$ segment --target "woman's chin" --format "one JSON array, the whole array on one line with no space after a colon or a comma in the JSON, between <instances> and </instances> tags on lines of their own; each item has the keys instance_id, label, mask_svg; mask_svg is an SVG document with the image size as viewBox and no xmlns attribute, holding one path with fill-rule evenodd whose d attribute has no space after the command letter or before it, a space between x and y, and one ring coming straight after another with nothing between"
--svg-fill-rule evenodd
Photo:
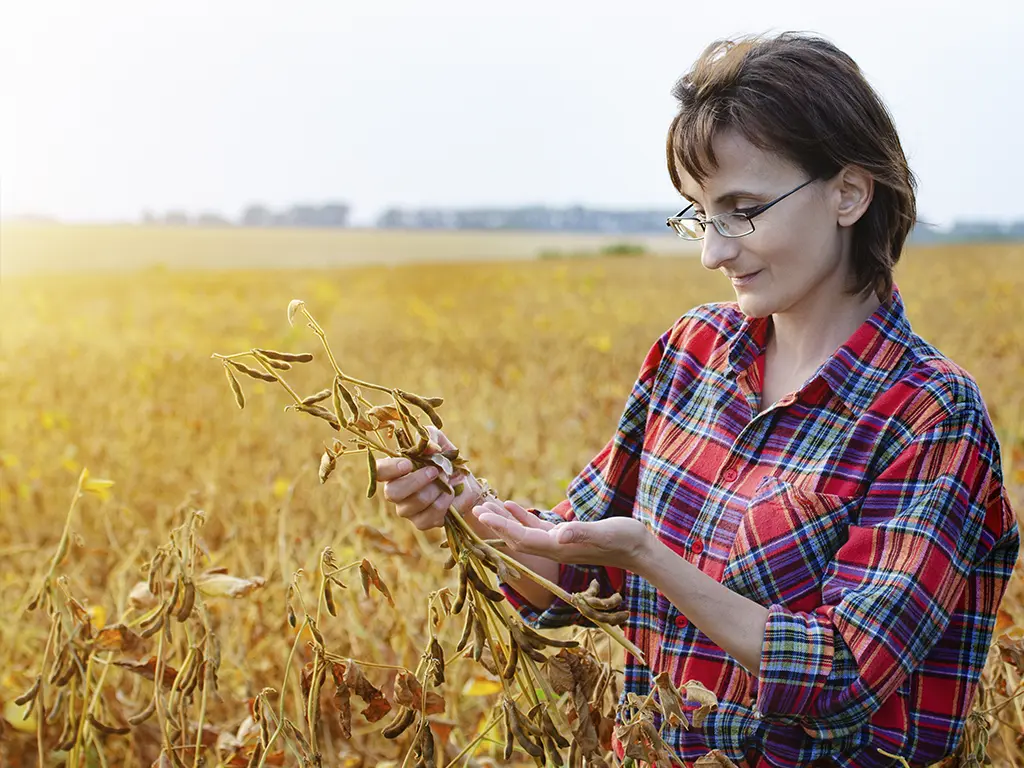
<instances>
[{"instance_id":1,"label":"woman's chin","mask_svg":"<svg viewBox=\"0 0 1024 768\"><path fill-rule=\"evenodd\" d=\"M737 304L745 316L755 318L765 317L772 313L772 309L769 302L764 297L741 291L737 293Z\"/></svg>"}]
</instances>

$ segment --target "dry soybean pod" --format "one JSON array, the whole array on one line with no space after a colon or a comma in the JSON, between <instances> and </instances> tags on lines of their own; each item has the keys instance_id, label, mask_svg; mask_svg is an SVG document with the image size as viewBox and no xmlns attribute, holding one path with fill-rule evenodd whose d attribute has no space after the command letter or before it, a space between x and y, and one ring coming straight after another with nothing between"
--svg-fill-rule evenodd
<instances>
[{"instance_id":1,"label":"dry soybean pod","mask_svg":"<svg viewBox=\"0 0 1024 768\"><path fill-rule=\"evenodd\" d=\"M527 753L536 758L544 758L544 752L543 747L535 742L525 730L519 711L511 701L506 698L503 701L503 705L509 712L509 718L514 736Z\"/></svg>"},{"instance_id":2,"label":"dry soybean pod","mask_svg":"<svg viewBox=\"0 0 1024 768\"><path fill-rule=\"evenodd\" d=\"M296 409L303 412L326 421L337 431L341 431L341 425L337 417L330 411L318 405L304 405L300 404L295 406Z\"/></svg>"},{"instance_id":3,"label":"dry soybean pod","mask_svg":"<svg viewBox=\"0 0 1024 768\"><path fill-rule=\"evenodd\" d=\"M467 564L466 569L468 577L475 589L491 602L500 602L505 600L505 594L488 586L481 576L474 570L470 564Z\"/></svg>"},{"instance_id":4,"label":"dry soybean pod","mask_svg":"<svg viewBox=\"0 0 1024 768\"><path fill-rule=\"evenodd\" d=\"M516 623L515 628L524 635L539 645L546 646L564 648L572 648L580 646L578 640L560 640L546 636L537 632L530 627L524 624Z\"/></svg>"},{"instance_id":5,"label":"dry soybean pod","mask_svg":"<svg viewBox=\"0 0 1024 768\"><path fill-rule=\"evenodd\" d=\"M618 608L621 606L623 599L621 594L616 592L610 596L603 598L587 597L583 598L588 605L598 611L610 611Z\"/></svg>"},{"instance_id":6,"label":"dry soybean pod","mask_svg":"<svg viewBox=\"0 0 1024 768\"><path fill-rule=\"evenodd\" d=\"M146 707L138 713L127 718L128 723L134 726L140 725L147 720L154 714L156 706L156 700L154 695L149 701Z\"/></svg>"},{"instance_id":7,"label":"dry soybean pod","mask_svg":"<svg viewBox=\"0 0 1024 768\"><path fill-rule=\"evenodd\" d=\"M473 630L473 624L475 620L474 612L471 610L467 612L462 634L455 649L456 653L461 652L467 645Z\"/></svg>"},{"instance_id":8,"label":"dry soybean pod","mask_svg":"<svg viewBox=\"0 0 1024 768\"><path fill-rule=\"evenodd\" d=\"M239 383L227 365L225 365L224 370L235 398L236 403L239 409L244 409L245 400L243 392Z\"/></svg>"},{"instance_id":9,"label":"dry soybean pod","mask_svg":"<svg viewBox=\"0 0 1024 768\"><path fill-rule=\"evenodd\" d=\"M519 659L520 651L519 644L516 642L514 637L510 636L509 645L509 650L505 664L501 670L501 677L507 680L511 680L515 674Z\"/></svg>"},{"instance_id":10,"label":"dry soybean pod","mask_svg":"<svg viewBox=\"0 0 1024 768\"><path fill-rule=\"evenodd\" d=\"M375 494L377 486L377 470L375 458L371 449L367 447L366 451L368 463L369 481L367 491L367 498L372 498Z\"/></svg>"},{"instance_id":11,"label":"dry soybean pod","mask_svg":"<svg viewBox=\"0 0 1024 768\"><path fill-rule=\"evenodd\" d=\"M442 647L438 642L435 636L433 637L429 646L429 655L433 662L433 671L432 682L434 686L441 686L445 681L445 659Z\"/></svg>"},{"instance_id":12,"label":"dry soybean pod","mask_svg":"<svg viewBox=\"0 0 1024 768\"><path fill-rule=\"evenodd\" d=\"M453 614L459 614L465 604L468 592L468 588L469 578L468 574L469 568L465 562L459 561L459 585L456 599L452 607Z\"/></svg>"},{"instance_id":13,"label":"dry soybean pod","mask_svg":"<svg viewBox=\"0 0 1024 768\"><path fill-rule=\"evenodd\" d=\"M58 692L51 708L44 716L44 722L51 725L56 719L61 710L68 693L67 688L61 688Z\"/></svg>"},{"instance_id":14,"label":"dry soybean pod","mask_svg":"<svg viewBox=\"0 0 1024 768\"><path fill-rule=\"evenodd\" d=\"M271 382L277 382L277 377L272 374L252 368L234 360L227 360L226 362L237 370L255 379Z\"/></svg>"},{"instance_id":15,"label":"dry soybean pod","mask_svg":"<svg viewBox=\"0 0 1024 768\"><path fill-rule=\"evenodd\" d=\"M278 370L291 370L292 368L291 364L287 362L281 361L276 360L271 358L266 358L265 362L271 367Z\"/></svg>"},{"instance_id":16,"label":"dry soybean pod","mask_svg":"<svg viewBox=\"0 0 1024 768\"><path fill-rule=\"evenodd\" d=\"M337 417L341 423L347 425L349 420L342 405L340 377L335 376L332 385L331 393L332 399L332 404Z\"/></svg>"},{"instance_id":17,"label":"dry soybean pod","mask_svg":"<svg viewBox=\"0 0 1024 768\"><path fill-rule=\"evenodd\" d=\"M486 641L486 634L481 619L477 616L473 624L474 640L473 657L476 662L480 662Z\"/></svg>"},{"instance_id":18,"label":"dry soybean pod","mask_svg":"<svg viewBox=\"0 0 1024 768\"><path fill-rule=\"evenodd\" d=\"M193 583L189 578L184 581L181 604L175 615L177 622L185 622L189 617L194 606L196 591Z\"/></svg>"},{"instance_id":19,"label":"dry soybean pod","mask_svg":"<svg viewBox=\"0 0 1024 768\"><path fill-rule=\"evenodd\" d=\"M259 348L255 350L262 355L268 358L285 362L295 362L304 363L311 362L314 358L312 353L285 353L273 350Z\"/></svg>"},{"instance_id":20,"label":"dry soybean pod","mask_svg":"<svg viewBox=\"0 0 1024 768\"><path fill-rule=\"evenodd\" d=\"M28 703L34 701L39 692L42 681L42 675L40 674L36 676L36 677L31 687L15 699L14 698L14 703L20 706Z\"/></svg>"},{"instance_id":21,"label":"dry soybean pod","mask_svg":"<svg viewBox=\"0 0 1024 768\"><path fill-rule=\"evenodd\" d=\"M415 718L415 710L402 706L392 721L380 732L386 739L394 739L401 735L412 723Z\"/></svg>"},{"instance_id":22,"label":"dry soybean pod","mask_svg":"<svg viewBox=\"0 0 1024 768\"><path fill-rule=\"evenodd\" d=\"M443 422L440 416L436 412L433 406L424 398L418 395L400 390L396 390L396 394L411 404L419 408L426 414L436 428L443 429Z\"/></svg>"},{"instance_id":23,"label":"dry soybean pod","mask_svg":"<svg viewBox=\"0 0 1024 768\"><path fill-rule=\"evenodd\" d=\"M324 594L325 604L330 615L336 618L337 614L337 611L331 586L331 579L325 579L324 584Z\"/></svg>"},{"instance_id":24,"label":"dry soybean pod","mask_svg":"<svg viewBox=\"0 0 1024 768\"><path fill-rule=\"evenodd\" d=\"M330 397L332 393L331 390L322 390L301 400L302 405L314 405Z\"/></svg>"},{"instance_id":25,"label":"dry soybean pod","mask_svg":"<svg viewBox=\"0 0 1024 768\"><path fill-rule=\"evenodd\" d=\"M109 735L124 735L130 733L130 728L126 726L117 727L108 725L101 722L94 715L90 714L88 716L88 720L91 726L100 732Z\"/></svg>"},{"instance_id":26,"label":"dry soybean pod","mask_svg":"<svg viewBox=\"0 0 1024 768\"><path fill-rule=\"evenodd\" d=\"M359 413L359 409L352 395L343 384L340 377L335 377L335 386L347 406L350 409L351 421L358 419Z\"/></svg>"},{"instance_id":27,"label":"dry soybean pod","mask_svg":"<svg viewBox=\"0 0 1024 768\"><path fill-rule=\"evenodd\" d=\"M530 658L539 663L543 663L547 661L547 657L541 652L543 646L523 634L518 627L513 624L510 628L510 635L514 637L517 641L522 653L524 653Z\"/></svg>"},{"instance_id":28,"label":"dry soybean pod","mask_svg":"<svg viewBox=\"0 0 1024 768\"><path fill-rule=\"evenodd\" d=\"M506 735L503 752L503 760L507 763L511 758L514 748L514 736L513 736L509 709L503 706L503 718Z\"/></svg>"},{"instance_id":29,"label":"dry soybean pod","mask_svg":"<svg viewBox=\"0 0 1024 768\"><path fill-rule=\"evenodd\" d=\"M424 719L419 736L419 743L421 758L426 766L434 766L436 762L433 732L428 722Z\"/></svg>"},{"instance_id":30,"label":"dry soybean pod","mask_svg":"<svg viewBox=\"0 0 1024 768\"><path fill-rule=\"evenodd\" d=\"M324 484L333 472L336 467L336 458L329 450L325 450L321 458L321 462L318 472L318 477L321 484Z\"/></svg>"}]
</instances>

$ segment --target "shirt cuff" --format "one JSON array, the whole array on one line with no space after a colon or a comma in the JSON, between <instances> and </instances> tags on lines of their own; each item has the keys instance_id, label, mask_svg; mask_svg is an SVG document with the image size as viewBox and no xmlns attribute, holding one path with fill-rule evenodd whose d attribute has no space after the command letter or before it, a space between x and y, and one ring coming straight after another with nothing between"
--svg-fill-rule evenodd
<instances>
[{"instance_id":1,"label":"shirt cuff","mask_svg":"<svg viewBox=\"0 0 1024 768\"><path fill-rule=\"evenodd\" d=\"M823 607L810 613L792 612L780 605L774 603L770 607L764 633L759 672L757 710L765 719L784 717L806 720L805 715L811 710L815 693L822 690L832 672L834 657L834 631L830 615L832 607Z\"/></svg>"}]
</instances>

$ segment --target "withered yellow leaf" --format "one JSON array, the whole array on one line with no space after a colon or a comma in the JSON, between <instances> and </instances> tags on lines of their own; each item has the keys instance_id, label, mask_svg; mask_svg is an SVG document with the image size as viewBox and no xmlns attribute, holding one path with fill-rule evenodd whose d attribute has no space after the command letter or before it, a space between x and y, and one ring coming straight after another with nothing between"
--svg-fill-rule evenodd
<instances>
[{"instance_id":1,"label":"withered yellow leaf","mask_svg":"<svg viewBox=\"0 0 1024 768\"><path fill-rule=\"evenodd\" d=\"M198 576L195 580L195 587L204 595L210 597L225 597L240 598L265 585L265 579L258 576L246 579L221 573L211 573Z\"/></svg>"},{"instance_id":2,"label":"withered yellow leaf","mask_svg":"<svg viewBox=\"0 0 1024 768\"><path fill-rule=\"evenodd\" d=\"M462 695L467 696L483 696L492 695L501 692L503 686L499 681L481 677L475 677L468 680L462 691Z\"/></svg>"}]
</instances>

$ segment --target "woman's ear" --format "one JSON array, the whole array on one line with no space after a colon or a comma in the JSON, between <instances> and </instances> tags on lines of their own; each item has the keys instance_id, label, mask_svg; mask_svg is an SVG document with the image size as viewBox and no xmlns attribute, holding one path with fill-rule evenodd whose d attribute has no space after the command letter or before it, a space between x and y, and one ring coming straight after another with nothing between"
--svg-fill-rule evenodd
<instances>
[{"instance_id":1,"label":"woman's ear","mask_svg":"<svg viewBox=\"0 0 1024 768\"><path fill-rule=\"evenodd\" d=\"M874 181L872 176L865 170L856 166L850 166L843 169L840 173L838 179L839 202L837 210L837 222L840 226L847 227L854 225L864 214L867 210L873 197Z\"/></svg>"}]
</instances>

